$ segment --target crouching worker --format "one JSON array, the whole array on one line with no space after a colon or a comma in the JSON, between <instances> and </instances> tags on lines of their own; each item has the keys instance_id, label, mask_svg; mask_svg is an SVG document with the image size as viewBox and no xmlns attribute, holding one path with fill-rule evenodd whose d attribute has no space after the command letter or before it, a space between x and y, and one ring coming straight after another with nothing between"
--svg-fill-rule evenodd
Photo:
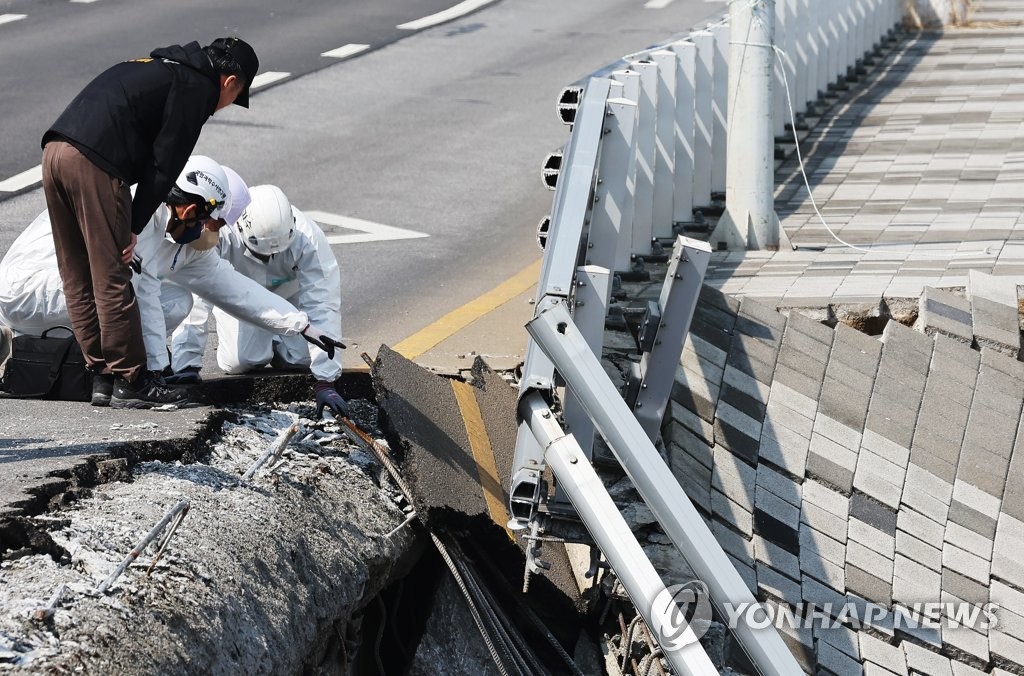
<instances>
[{"instance_id":1,"label":"crouching worker","mask_svg":"<svg viewBox=\"0 0 1024 676\"><path fill-rule=\"evenodd\" d=\"M225 223L221 217L229 207L230 191L226 170L208 157L192 156L177 179L174 187L140 234L135 250L133 283L139 303L149 371L162 372L168 365L167 342L168 328L173 328L190 309L190 303L182 306L182 298L190 301L192 292L276 334L298 336L332 353L338 342L311 326L307 315L238 272L218 256L214 247L217 230ZM19 333L38 334L50 327L67 324L68 318L47 212L41 213L16 241L0 263L0 321ZM92 403L99 406L110 405L117 408L143 407L146 403L135 400L113 385L110 377L94 377ZM168 324L163 308L179 308Z\"/></svg>"},{"instance_id":2,"label":"crouching worker","mask_svg":"<svg viewBox=\"0 0 1024 676\"><path fill-rule=\"evenodd\" d=\"M292 205L277 186L264 185L250 188L251 201L233 227L223 228L219 234L218 251L222 259L229 261L235 269L279 297L291 302L324 331L341 333L341 281L338 263L323 232L316 223ZM334 387L342 371L341 358L289 335L275 335L253 322L241 321L222 307L213 307L218 342L217 363L226 373L240 373L268 366L283 368L309 368L317 380L316 395L319 417L325 407L340 415L349 416L348 405ZM176 375L167 379L172 382L186 382L198 379L206 342L210 303L198 299L189 317L175 332L172 341L172 360Z\"/></svg>"}]
</instances>

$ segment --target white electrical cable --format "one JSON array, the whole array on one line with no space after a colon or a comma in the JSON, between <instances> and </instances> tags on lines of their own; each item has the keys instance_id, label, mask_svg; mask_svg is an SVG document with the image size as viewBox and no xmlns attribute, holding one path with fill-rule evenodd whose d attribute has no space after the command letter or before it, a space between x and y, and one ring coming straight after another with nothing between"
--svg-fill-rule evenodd
<instances>
[{"instance_id":1,"label":"white electrical cable","mask_svg":"<svg viewBox=\"0 0 1024 676\"><path fill-rule=\"evenodd\" d=\"M842 239L828 224L819 210L810 185L796 132L796 121L784 59L793 63L787 53L776 45L756 44L750 46L767 47L772 48L779 62L794 139L795 150L804 184L807 190L809 199L816 215L821 223L833 238L842 245L855 250L867 253L872 253L879 249L885 248L892 252L892 247L906 247L905 251L896 251L892 253L913 253L915 245L909 245L878 243L865 246L854 245ZM991 255L991 247L987 247L983 250L962 252L953 252L948 254L936 255L935 259L942 260L965 256ZM755 14L753 19L762 20Z\"/></svg>"}]
</instances>

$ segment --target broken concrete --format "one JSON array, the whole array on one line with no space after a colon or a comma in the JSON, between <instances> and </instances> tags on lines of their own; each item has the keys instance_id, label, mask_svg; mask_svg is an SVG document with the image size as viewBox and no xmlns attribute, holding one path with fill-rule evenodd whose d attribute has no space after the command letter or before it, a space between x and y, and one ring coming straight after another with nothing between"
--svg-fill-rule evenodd
<instances>
[{"instance_id":1,"label":"broken concrete","mask_svg":"<svg viewBox=\"0 0 1024 676\"><path fill-rule=\"evenodd\" d=\"M379 487L377 461L348 442L336 429L308 419L312 407L298 404L289 410L240 412L202 461L190 464L156 460L134 466L129 480L102 484L72 506L60 511L19 517L22 525L36 529L37 540L50 542L45 553L33 545L4 553L0 590L0 661L15 674L83 670L93 673L294 673L305 669L342 672L350 655L327 646L338 635L357 645L357 612L394 578L404 575L417 551L412 528L385 535L404 520L391 489ZM169 508L180 499L190 500L191 508L150 578L144 574L152 553L146 553L115 582L108 595L96 595L93 590ZM304 426L275 473L263 470L245 487L237 479L283 427L298 419ZM31 617L62 582L68 587L51 620L38 622ZM8 531L20 524L8 520Z\"/></svg>"}]
</instances>

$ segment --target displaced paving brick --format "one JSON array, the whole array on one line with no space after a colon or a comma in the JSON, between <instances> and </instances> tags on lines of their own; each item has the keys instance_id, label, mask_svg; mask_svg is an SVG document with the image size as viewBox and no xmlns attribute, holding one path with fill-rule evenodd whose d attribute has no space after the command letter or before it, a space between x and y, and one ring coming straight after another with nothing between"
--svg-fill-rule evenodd
<instances>
[{"instance_id":1,"label":"displaced paving brick","mask_svg":"<svg viewBox=\"0 0 1024 676\"><path fill-rule=\"evenodd\" d=\"M736 457L740 458L753 467L757 464L760 447L760 429L757 437L753 437L735 426L722 417L718 417L715 421L715 437L718 447L726 449ZM733 414L734 409L726 416L735 422L741 414L737 412Z\"/></svg>"},{"instance_id":2,"label":"displaced paving brick","mask_svg":"<svg viewBox=\"0 0 1024 676\"><path fill-rule=\"evenodd\" d=\"M911 606L916 603L924 602L930 599L939 599L942 587L942 577L940 573L922 565L920 562L898 553L894 562L893 595L894 599Z\"/></svg>"},{"instance_id":3,"label":"displaced paving brick","mask_svg":"<svg viewBox=\"0 0 1024 676\"><path fill-rule=\"evenodd\" d=\"M901 509L898 514L897 521L897 528L918 538L934 547L940 546L944 538L946 524L937 522L912 509Z\"/></svg>"},{"instance_id":4,"label":"displaced paving brick","mask_svg":"<svg viewBox=\"0 0 1024 676\"><path fill-rule=\"evenodd\" d=\"M756 470L745 463L740 461L726 449L717 445L714 450L715 464L712 471L712 486L742 506L748 511L752 511L754 506L756 479Z\"/></svg>"},{"instance_id":5,"label":"displaced paving brick","mask_svg":"<svg viewBox=\"0 0 1024 676\"><path fill-rule=\"evenodd\" d=\"M918 324L925 334L932 336L939 333L969 345L973 342L973 331L969 299L932 287L925 287L919 303L919 315Z\"/></svg>"},{"instance_id":6,"label":"displaced paving brick","mask_svg":"<svg viewBox=\"0 0 1024 676\"><path fill-rule=\"evenodd\" d=\"M806 604L814 604L819 611L831 617L837 617L847 602L847 598L844 594L812 577L804 575L801 582L803 599Z\"/></svg>"},{"instance_id":7,"label":"displaced paving brick","mask_svg":"<svg viewBox=\"0 0 1024 676\"><path fill-rule=\"evenodd\" d=\"M717 521L713 521L711 527L712 532L719 543L726 552L749 565L753 565L754 561L754 553L753 544L750 539L737 532L728 526Z\"/></svg>"},{"instance_id":8,"label":"displaced paving brick","mask_svg":"<svg viewBox=\"0 0 1024 676\"><path fill-rule=\"evenodd\" d=\"M801 522L841 542L845 543L847 539L847 518L838 516L806 501L801 507Z\"/></svg>"},{"instance_id":9,"label":"displaced paving brick","mask_svg":"<svg viewBox=\"0 0 1024 676\"><path fill-rule=\"evenodd\" d=\"M797 556L762 537L755 534L752 539L754 546L756 560L767 564L777 571L787 576L793 580L800 580L800 569L799 560Z\"/></svg>"},{"instance_id":10,"label":"displaced paving brick","mask_svg":"<svg viewBox=\"0 0 1024 676\"><path fill-rule=\"evenodd\" d=\"M930 472L918 466L912 461L908 466L906 483L903 498L903 503L908 505L937 522L944 523L947 519L949 503L952 498L953 485L944 481Z\"/></svg>"},{"instance_id":11,"label":"displaced paving brick","mask_svg":"<svg viewBox=\"0 0 1024 676\"><path fill-rule=\"evenodd\" d=\"M993 655L997 655L1019 665L1022 658L1019 656L1024 655L1024 642L1018 638L1003 632L997 627L990 631L989 640L989 649Z\"/></svg>"},{"instance_id":12,"label":"displaced paving brick","mask_svg":"<svg viewBox=\"0 0 1024 676\"><path fill-rule=\"evenodd\" d=\"M741 320L747 320L756 327L756 331L763 333L769 332L780 337L785 328L787 318L773 307L749 297L744 297L741 301L737 321L738 326ZM758 335L753 333L749 335Z\"/></svg>"},{"instance_id":13,"label":"displaced paving brick","mask_svg":"<svg viewBox=\"0 0 1024 676\"><path fill-rule=\"evenodd\" d=\"M975 339L979 345L988 346L1016 357L1021 349L1016 284L1011 280L995 277L977 270L970 270L968 280L968 294L971 303L972 327Z\"/></svg>"},{"instance_id":14,"label":"displaced paving brick","mask_svg":"<svg viewBox=\"0 0 1024 676\"><path fill-rule=\"evenodd\" d=\"M831 344L833 340L833 329L826 325L809 318L797 312L790 312L784 334L784 342L790 334L806 337L816 341L827 350L831 349Z\"/></svg>"},{"instance_id":15,"label":"displaced paving brick","mask_svg":"<svg viewBox=\"0 0 1024 676\"><path fill-rule=\"evenodd\" d=\"M757 594L757 584L756 573L753 566L738 559L727 553L728 558L747 587L752 594Z\"/></svg>"},{"instance_id":16,"label":"displaced paving brick","mask_svg":"<svg viewBox=\"0 0 1024 676\"><path fill-rule=\"evenodd\" d=\"M933 356L929 374L929 381L936 373L962 386L969 392L973 391L977 376L981 357L980 353L952 339L942 336L936 336Z\"/></svg>"},{"instance_id":17,"label":"displaced paving brick","mask_svg":"<svg viewBox=\"0 0 1024 676\"><path fill-rule=\"evenodd\" d=\"M822 385L822 381L810 378L795 370L782 364L778 364L774 373L774 383L779 384L783 384L794 391L816 402L820 395ZM815 404L815 411L818 405Z\"/></svg>"},{"instance_id":18,"label":"displaced paving brick","mask_svg":"<svg viewBox=\"0 0 1024 676\"><path fill-rule=\"evenodd\" d=\"M837 564L844 565L846 559L845 544L813 528L804 522L800 524L799 534L801 565L806 561L811 562L819 560L828 561Z\"/></svg>"}]
</instances>

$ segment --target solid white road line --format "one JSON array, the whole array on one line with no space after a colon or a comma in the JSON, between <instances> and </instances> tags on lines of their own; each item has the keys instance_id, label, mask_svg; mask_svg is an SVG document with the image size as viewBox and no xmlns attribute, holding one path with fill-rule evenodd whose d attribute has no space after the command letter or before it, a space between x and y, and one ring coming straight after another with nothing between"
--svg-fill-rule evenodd
<instances>
[{"instance_id":1,"label":"solid white road line","mask_svg":"<svg viewBox=\"0 0 1024 676\"><path fill-rule=\"evenodd\" d=\"M250 86L250 90L266 86L284 79L290 76L292 73L286 72L266 71L257 75Z\"/></svg>"},{"instance_id":2,"label":"solid white road line","mask_svg":"<svg viewBox=\"0 0 1024 676\"><path fill-rule=\"evenodd\" d=\"M98 1L96 0L70 0L71 3L88 4Z\"/></svg>"},{"instance_id":3,"label":"solid white road line","mask_svg":"<svg viewBox=\"0 0 1024 676\"><path fill-rule=\"evenodd\" d=\"M338 48L324 52L320 55L323 57L328 57L342 59L352 56L368 49L369 49L370 45L364 44L347 44Z\"/></svg>"},{"instance_id":4,"label":"solid white road line","mask_svg":"<svg viewBox=\"0 0 1024 676\"><path fill-rule=\"evenodd\" d=\"M27 15L23 14L0 14L0 24L10 23L26 18Z\"/></svg>"},{"instance_id":5,"label":"solid white road line","mask_svg":"<svg viewBox=\"0 0 1024 676\"><path fill-rule=\"evenodd\" d=\"M359 219L321 211L305 211L306 215L318 223L358 231L358 234L330 234L326 237L328 242L332 244L347 244L376 241L385 241L429 237L426 233L419 232L371 222Z\"/></svg>"},{"instance_id":6,"label":"solid white road line","mask_svg":"<svg viewBox=\"0 0 1024 676\"><path fill-rule=\"evenodd\" d=\"M22 172L14 176L0 182L0 192L15 192L42 181L42 169L40 164L30 169Z\"/></svg>"},{"instance_id":7,"label":"solid white road line","mask_svg":"<svg viewBox=\"0 0 1024 676\"><path fill-rule=\"evenodd\" d=\"M464 0L464 1L448 9L420 19L398 25L397 28L401 30L418 30L446 22L458 18L494 1L492 0Z\"/></svg>"},{"instance_id":8,"label":"solid white road line","mask_svg":"<svg viewBox=\"0 0 1024 676\"><path fill-rule=\"evenodd\" d=\"M651 9L662 9L670 4L675 0L649 0L645 3L644 8Z\"/></svg>"}]
</instances>

